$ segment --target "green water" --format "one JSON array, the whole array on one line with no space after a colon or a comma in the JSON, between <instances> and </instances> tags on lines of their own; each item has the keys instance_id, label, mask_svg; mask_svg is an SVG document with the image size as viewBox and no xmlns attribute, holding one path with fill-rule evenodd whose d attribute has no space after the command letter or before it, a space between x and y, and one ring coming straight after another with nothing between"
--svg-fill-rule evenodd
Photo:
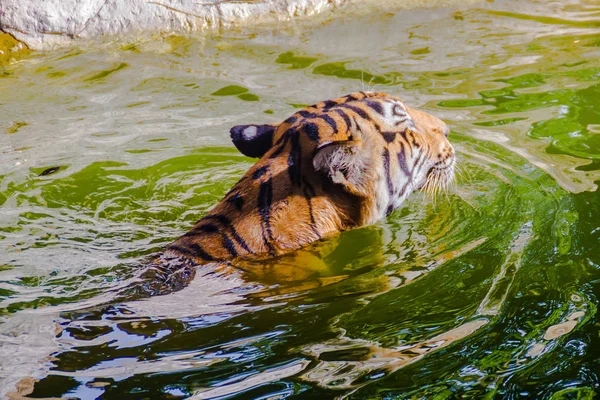
<instances>
[{"instance_id":1,"label":"green water","mask_svg":"<svg viewBox=\"0 0 600 400\"><path fill-rule=\"evenodd\" d=\"M513 0L418 8L371 6L274 27L248 28L217 34L167 38L35 54L0 71L0 395L4 397L20 381L29 397L128 398L384 398L520 398L591 399L600 384L600 322L597 315L600 275L600 5L593 1L519 1ZM188 287L168 295L136 300L126 296L147 260L184 232L217 202L253 162L237 153L227 137L231 125L282 120L303 105L370 87L401 96L408 104L439 116L450 125L460 167L455 190L434 200L415 193L403 207L376 225L348 232L286 257L246 266L245 271L202 267Z\"/></svg>"}]
</instances>

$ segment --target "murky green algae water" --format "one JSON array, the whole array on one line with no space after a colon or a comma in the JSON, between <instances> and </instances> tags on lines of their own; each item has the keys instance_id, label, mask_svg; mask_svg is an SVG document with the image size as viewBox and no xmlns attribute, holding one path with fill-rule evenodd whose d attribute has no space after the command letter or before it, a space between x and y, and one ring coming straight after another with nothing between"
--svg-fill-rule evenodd
<instances>
[{"instance_id":1,"label":"murky green algae water","mask_svg":"<svg viewBox=\"0 0 600 400\"><path fill-rule=\"evenodd\" d=\"M275 28L254 28L193 38L176 37L35 55L3 69L0 81L0 246L0 377L3 397L19 383L28 397L107 398L456 398L592 398L600 382L600 327L597 315L600 269L600 6L594 1L474 2L460 6L406 9L383 6L369 8L367 17L351 11ZM397 94L408 103L445 119L451 127L460 166L456 189L431 201L418 193L383 222L352 231L279 259L232 268L201 267L188 288L163 296L141 299L130 291L146 261L183 232L215 204L253 162L237 153L227 137L234 124L281 120L302 106L366 87Z\"/></svg>"}]
</instances>

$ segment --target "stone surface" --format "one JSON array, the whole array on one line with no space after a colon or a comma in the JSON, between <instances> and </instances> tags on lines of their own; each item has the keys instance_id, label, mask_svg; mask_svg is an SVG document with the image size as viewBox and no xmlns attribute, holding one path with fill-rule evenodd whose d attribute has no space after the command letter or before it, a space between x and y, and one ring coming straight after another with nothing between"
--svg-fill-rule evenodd
<instances>
[{"instance_id":1,"label":"stone surface","mask_svg":"<svg viewBox=\"0 0 600 400\"><path fill-rule=\"evenodd\" d=\"M315 14L344 2L344 0L258 0L242 2L237 0L96 0L1 0L0 5L0 29L10 34L33 49L44 50L71 44L75 39L96 39L102 36L163 32L178 32L183 33L203 30L213 27L226 28L243 22L271 22L284 21L296 16Z\"/></svg>"}]
</instances>

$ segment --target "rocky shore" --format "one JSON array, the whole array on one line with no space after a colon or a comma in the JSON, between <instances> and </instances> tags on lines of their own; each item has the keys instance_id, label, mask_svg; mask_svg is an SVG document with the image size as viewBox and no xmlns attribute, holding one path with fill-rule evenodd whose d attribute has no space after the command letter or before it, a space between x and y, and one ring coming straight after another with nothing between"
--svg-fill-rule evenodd
<instances>
[{"instance_id":1,"label":"rocky shore","mask_svg":"<svg viewBox=\"0 0 600 400\"><path fill-rule=\"evenodd\" d=\"M34 50L47 50L72 44L75 40L138 34L171 32L186 33L213 28L226 28L243 23L272 22L285 21L294 17L312 15L332 8L346 1L343 0L252 0L246 1L230 0L42 0L3 0L0 4L0 30L7 33Z\"/></svg>"}]
</instances>

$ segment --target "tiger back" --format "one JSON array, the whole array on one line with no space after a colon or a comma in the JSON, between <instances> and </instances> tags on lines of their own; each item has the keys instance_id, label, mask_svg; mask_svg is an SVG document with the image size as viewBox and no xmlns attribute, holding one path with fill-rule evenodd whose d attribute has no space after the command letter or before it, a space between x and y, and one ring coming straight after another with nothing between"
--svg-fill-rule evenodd
<instances>
[{"instance_id":1,"label":"tiger back","mask_svg":"<svg viewBox=\"0 0 600 400\"><path fill-rule=\"evenodd\" d=\"M359 92L335 99L321 102L297 112L280 124L254 125L240 125L231 129L232 141L244 155L260 158L208 214L197 222L191 230L169 245L162 256L163 260L181 259L197 265L230 260L237 257L273 257L305 246L313 242L345 230L373 223L399 207L409 194L418 189L444 187L452 181L455 161L454 151L447 139L449 128L438 118L406 106L400 99L383 93Z\"/></svg>"}]
</instances>

